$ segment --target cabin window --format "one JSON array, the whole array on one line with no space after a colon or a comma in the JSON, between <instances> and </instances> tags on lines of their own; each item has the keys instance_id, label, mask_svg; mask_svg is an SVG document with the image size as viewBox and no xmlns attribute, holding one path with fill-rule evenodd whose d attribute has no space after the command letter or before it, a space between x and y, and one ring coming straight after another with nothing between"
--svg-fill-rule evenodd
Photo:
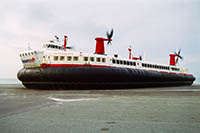
<instances>
[{"instance_id":1,"label":"cabin window","mask_svg":"<svg viewBox=\"0 0 200 133\"><path fill-rule=\"evenodd\" d=\"M123 64L123 62L124 61L120 60L120 64Z\"/></svg>"},{"instance_id":2,"label":"cabin window","mask_svg":"<svg viewBox=\"0 0 200 133\"><path fill-rule=\"evenodd\" d=\"M119 64L121 62L118 60L116 60L116 63Z\"/></svg>"},{"instance_id":3,"label":"cabin window","mask_svg":"<svg viewBox=\"0 0 200 133\"><path fill-rule=\"evenodd\" d=\"M100 62L101 60L98 56L96 59L97 62Z\"/></svg>"},{"instance_id":4,"label":"cabin window","mask_svg":"<svg viewBox=\"0 0 200 133\"><path fill-rule=\"evenodd\" d=\"M116 60L115 61L113 58L112 63L115 64Z\"/></svg>"},{"instance_id":5,"label":"cabin window","mask_svg":"<svg viewBox=\"0 0 200 133\"><path fill-rule=\"evenodd\" d=\"M102 62L106 62L106 59L104 58L102 58Z\"/></svg>"},{"instance_id":6,"label":"cabin window","mask_svg":"<svg viewBox=\"0 0 200 133\"><path fill-rule=\"evenodd\" d=\"M84 61L88 61L88 57L84 57L84 59L83 57Z\"/></svg>"},{"instance_id":7,"label":"cabin window","mask_svg":"<svg viewBox=\"0 0 200 133\"><path fill-rule=\"evenodd\" d=\"M123 61L123 64L126 65L128 63L125 61Z\"/></svg>"},{"instance_id":8,"label":"cabin window","mask_svg":"<svg viewBox=\"0 0 200 133\"><path fill-rule=\"evenodd\" d=\"M74 56L73 59L74 61L78 61L78 56Z\"/></svg>"},{"instance_id":9,"label":"cabin window","mask_svg":"<svg viewBox=\"0 0 200 133\"><path fill-rule=\"evenodd\" d=\"M180 71L180 69L178 68L172 68L174 67L170 68L174 71Z\"/></svg>"},{"instance_id":10,"label":"cabin window","mask_svg":"<svg viewBox=\"0 0 200 133\"><path fill-rule=\"evenodd\" d=\"M58 61L58 56L54 56L54 61Z\"/></svg>"},{"instance_id":11,"label":"cabin window","mask_svg":"<svg viewBox=\"0 0 200 133\"><path fill-rule=\"evenodd\" d=\"M60 61L64 61L65 60L65 56L60 56Z\"/></svg>"},{"instance_id":12,"label":"cabin window","mask_svg":"<svg viewBox=\"0 0 200 133\"><path fill-rule=\"evenodd\" d=\"M90 57L90 61L94 62L94 57Z\"/></svg>"},{"instance_id":13,"label":"cabin window","mask_svg":"<svg viewBox=\"0 0 200 133\"><path fill-rule=\"evenodd\" d=\"M71 56L67 56L67 61L71 61L72 59L72 57Z\"/></svg>"}]
</instances>

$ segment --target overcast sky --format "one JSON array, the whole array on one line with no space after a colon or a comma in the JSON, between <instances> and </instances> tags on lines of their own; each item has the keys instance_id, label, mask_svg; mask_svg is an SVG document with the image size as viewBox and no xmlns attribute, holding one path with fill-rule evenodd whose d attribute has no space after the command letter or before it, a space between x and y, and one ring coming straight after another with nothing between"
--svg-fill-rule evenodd
<instances>
[{"instance_id":1,"label":"overcast sky","mask_svg":"<svg viewBox=\"0 0 200 133\"><path fill-rule=\"evenodd\" d=\"M128 47L131 45L134 50L134 55L146 55L146 60L164 64L168 64L169 60L169 53L181 48L184 59L179 65L186 67L192 73L197 77L200 77L200 1L198 0L116 0L59 0L55 1L45 0L0 0L0 15L1 19L0 24L0 64L1 68L0 73L0 78L16 78L16 75L19 69L23 67L19 57L19 53L27 49L29 42L32 49L39 49L47 41L51 39L56 35L61 38L65 35L69 36L69 44L75 46L76 50L81 50L87 52L94 52L95 46L95 42L94 38L98 36L105 36L106 31L114 27L114 33L112 46L106 47L108 53L117 53L122 57L128 58Z\"/></svg>"}]
</instances>

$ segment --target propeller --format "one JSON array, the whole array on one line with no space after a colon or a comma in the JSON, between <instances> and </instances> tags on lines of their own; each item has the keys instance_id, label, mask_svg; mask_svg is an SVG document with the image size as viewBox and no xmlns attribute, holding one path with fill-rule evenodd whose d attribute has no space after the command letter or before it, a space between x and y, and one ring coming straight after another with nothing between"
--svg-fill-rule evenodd
<instances>
[{"instance_id":1,"label":"propeller","mask_svg":"<svg viewBox=\"0 0 200 133\"><path fill-rule=\"evenodd\" d=\"M106 32L107 36L107 37L109 40L107 43L107 45L111 43L111 39L113 35L113 30L112 28L110 33Z\"/></svg>"},{"instance_id":2,"label":"propeller","mask_svg":"<svg viewBox=\"0 0 200 133\"><path fill-rule=\"evenodd\" d=\"M183 60L183 57L179 54L181 53L181 49L180 48L178 52L179 53L175 52L175 55L177 55L176 62L177 65L179 58L182 60Z\"/></svg>"}]
</instances>

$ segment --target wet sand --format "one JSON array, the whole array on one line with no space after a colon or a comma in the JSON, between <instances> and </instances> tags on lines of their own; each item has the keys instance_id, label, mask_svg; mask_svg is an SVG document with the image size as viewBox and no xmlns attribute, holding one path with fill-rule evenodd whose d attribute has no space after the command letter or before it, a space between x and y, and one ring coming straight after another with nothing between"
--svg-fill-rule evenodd
<instances>
[{"instance_id":1,"label":"wet sand","mask_svg":"<svg viewBox=\"0 0 200 133\"><path fill-rule=\"evenodd\" d=\"M150 133L159 132L185 133L194 132L199 133L200 129L200 85L181 87L148 88L108 90L39 90L27 89L20 85L6 85L0 84L0 132L16 132L20 133L35 132L76 132L80 133L87 132L111 132L115 133L126 132L146 132Z\"/></svg>"}]
</instances>

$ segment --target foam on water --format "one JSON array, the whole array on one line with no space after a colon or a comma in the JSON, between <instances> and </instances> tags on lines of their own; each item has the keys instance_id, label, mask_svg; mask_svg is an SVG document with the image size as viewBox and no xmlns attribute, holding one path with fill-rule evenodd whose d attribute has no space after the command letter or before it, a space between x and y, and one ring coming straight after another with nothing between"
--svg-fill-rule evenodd
<instances>
[{"instance_id":1,"label":"foam on water","mask_svg":"<svg viewBox=\"0 0 200 133\"><path fill-rule=\"evenodd\" d=\"M64 99L51 97L48 97L48 99L58 102L69 102L80 101L84 101L95 100L97 99L92 98L88 98L74 99Z\"/></svg>"}]
</instances>

